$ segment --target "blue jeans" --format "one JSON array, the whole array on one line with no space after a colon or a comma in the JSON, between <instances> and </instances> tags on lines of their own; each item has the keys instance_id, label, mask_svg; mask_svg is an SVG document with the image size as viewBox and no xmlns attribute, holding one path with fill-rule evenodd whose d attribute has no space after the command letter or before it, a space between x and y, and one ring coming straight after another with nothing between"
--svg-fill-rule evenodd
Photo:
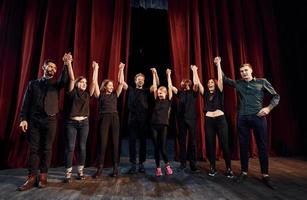
<instances>
[{"instance_id":1,"label":"blue jeans","mask_svg":"<svg viewBox=\"0 0 307 200\"><path fill-rule=\"evenodd\" d=\"M238 118L238 126L240 146L240 150L241 170L247 173L248 169L249 149L250 135L250 131L253 130L257 145L259 154L259 158L261 169L261 173L263 174L267 174L268 172L268 160L267 139L268 135L267 134L267 122L265 117L259 117L255 114L251 115L239 115Z\"/></svg>"},{"instance_id":2,"label":"blue jeans","mask_svg":"<svg viewBox=\"0 0 307 200\"><path fill-rule=\"evenodd\" d=\"M65 122L66 128L66 145L65 160L65 164L66 168L68 168L72 167L72 162L74 154L75 146L77 138L78 140L78 159L77 161L78 165L84 165L86 156L86 143L89 130L89 124L88 119L82 120L83 121L70 120L70 119Z\"/></svg>"}]
</instances>

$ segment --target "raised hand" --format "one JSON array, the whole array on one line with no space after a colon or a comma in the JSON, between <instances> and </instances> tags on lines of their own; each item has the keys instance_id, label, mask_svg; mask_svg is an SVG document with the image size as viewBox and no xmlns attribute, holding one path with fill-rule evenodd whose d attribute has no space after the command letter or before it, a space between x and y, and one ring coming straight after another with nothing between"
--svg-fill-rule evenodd
<instances>
[{"instance_id":1,"label":"raised hand","mask_svg":"<svg viewBox=\"0 0 307 200\"><path fill-rule=\"evenodd\" d=\"M151 72L155 74L157 74L157 72L156 68L150 68Z\"/></svg>"},{"instance_id":2,"label":"raised hand","mask_svg":"<svg viewBox=\"0 0 307 200\"><path fill-rule=\"evenodd\" d=\"M167 75L171 75L171 69L167 69L166 72Z\"/></svg>"},{"instance_id":3,"label":"raised hand","mask_svg":"<svg viewBox=\"0 0 307 200\"><path fill-rule=\"evenodd\" d=\"M93 60L92 65L93 69L97 69L96 68L98 69L99 67L98 63L94 61Z\"/></svg>"},{"instance_id":4,"label":"raised hand","mask_svg":"<svg viewBox=\"0 0 307 200\"><path fill-rule=\"evenodd\" d=\"M125 64L121 62L120 61L119 68L121 70L123 70L125 66Z\"/></svg>"},{"instance_id":5,"label":"raised hand","mask_svg":"<svg viewBox=\"0 0 307 200\"><path fill-rule=\"evenodd\" d=\"M221 60L221 57L218 57L218 56L214 58L214 62L216 65L220 64Z\"/></svg>"},{"instance_id":6,"label":"raised hand","mask_svg":"<svg viewBox=\"0 0 307 200\"><path fill-rule=\"evenodd\" d=\"M197 70L198 69L196 65L191 65L190 68L192 71Z\"/></svg>"}]
</instances>

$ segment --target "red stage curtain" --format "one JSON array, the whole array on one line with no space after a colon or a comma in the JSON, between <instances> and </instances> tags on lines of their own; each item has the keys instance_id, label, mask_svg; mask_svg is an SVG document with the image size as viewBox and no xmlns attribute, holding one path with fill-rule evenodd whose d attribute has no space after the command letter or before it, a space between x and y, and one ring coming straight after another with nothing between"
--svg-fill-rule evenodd
<instances>
[{"instance_id":1,"label":"red stage curtain","mask_svg":"<svg viewBox=\"0 0 307 200\"><path fill-rule=\"evenodd\" d=\"M251 63L254 68L254 75L257 77L265 77L270 81L281 96L281 102L268 117L269 133L269 152L273 154L272 144L275 142L284 144L288 143L288 148L294 150L294 146L298 141L297 135L289 137L297 128L295 120L284 119L282 113L290 113L291 109L285 102L291 101L286 96L284 89L284 82L277 81L285 76L280 68L278 53L277 36L271 1L244 1L236 0L232 1L220 0L169 0L169 9L168 13L169 17L170 35L173 68L176 86L178 86L181 79L192 76L188 66L195 63L198 67L201 81L206 87L206 81L212 77L217 77L215 67L213 63L213 58L218 55L222 57L222 66L223 70L228 77L239 80L240 76L238 72L240 64L247 62ZM230 129L233 158L238 159L239 155L238 134L236 128L236 110L237 98L234 89L229 87L225 87L225 110ZM199 108L198 119L198 157L206 158L204 137L205 133L203 126L204 126L203 104L201 99L198 104ZM257 150L255 140L252 136L251 141L251 156L257 155ZM216 154L220 155L219 149Z\"/></svg>"},{"instance_id":2,"label":"red stage curtain","mask_svg":"<svg viewBox=\"0 0 307 200\"><path fill-rule=\"evenodd\" d=\"M100 64L99 83L106 77L117 81L118 63L123 62L127 63L129 46L130 30L130 0L95 0L91 1L83 0L76 1L72 0L65 1L57 0L53 1L35 0L24 1L21 5L19 1L5 0L1 5L1 62L1 77L1 89L0 93L1 101L0 109L3 117L0 121L1 155L1 166L10 167L23 167L27 166L28 150L26 141L20 139L19 122L19 116L23 95L29 80L41 77L42 71L40 67L46 58L51 58L56 61L59 73L62 69L62 56L69 51L73 53L74 61L73 65L75 76L85 75L90 83L92 76L91 61L95 60ZM87 147L89 164L94 164L96 157L96 143L98 110L97 101L94 97L91 101L91 108L90 129ZM53 166L62 164L64 156L63 120L60 114L57 134L54 144L52 162ZM62 91L60 111L62 113L64 93Z\"/></svg>"}]
</instances>

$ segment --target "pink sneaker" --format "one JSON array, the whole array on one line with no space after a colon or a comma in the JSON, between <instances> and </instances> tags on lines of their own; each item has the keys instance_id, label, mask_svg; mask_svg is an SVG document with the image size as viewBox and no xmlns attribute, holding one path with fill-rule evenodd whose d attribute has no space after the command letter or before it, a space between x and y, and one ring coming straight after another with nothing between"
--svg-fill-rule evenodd
<instances>
[{"instance_id":1,"label":"pink sneaker","mask_svg":"<svg viewBox=\"0 0 307 200\"><path fill-rule=\"evenodd\" d=\"M159 167L156 168L156 173L155 173L157 177L164 175L162 173L162 169Z\"/></svg>"},{"instance_id":2,"label":"pink sneaker","mask_svg":"<svg viewBox=\"0 0 307 200\"><path fill-rule=\"evenodd\" d=\"M172 175L173 173L173 171L170 166L168 162L166 165L166 175Z\"/></svg>"}]
</instances>

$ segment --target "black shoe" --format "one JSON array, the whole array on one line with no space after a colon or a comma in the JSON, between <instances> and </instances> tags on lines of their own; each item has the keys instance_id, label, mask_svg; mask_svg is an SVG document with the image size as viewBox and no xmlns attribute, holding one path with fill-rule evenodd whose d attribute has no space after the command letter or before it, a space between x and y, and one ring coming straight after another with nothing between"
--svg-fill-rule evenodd
<instances>
[{"instance_id":1,"label":"black shoe","mask_svg":"<svg viewBox=\"0 0 307 200\"><path fill-rule=\"evenodd\" d=\"M119 171L118 167L115 167L113 170L113 171L111 175L111 177L118 177L119 175Z\"/></svg>"},{"instance_id":2,"label":"black shoe","mask_svg":"<svg viewBox=\"0 0 307 200\"><path fill-rule=\"evenodd\" d=\"M272 185L272 181L271 181L269 176L265 176L263 177L262 177L261 181L268 187L271 189L275 190L276 188L276 187L273 183Z\"/></svg>"},{"instance_id":3,"label":"black shoe","mask_svg":"<svg viewBox=\"0 0 307 200\"><path fill-rule=\"evenodd\" d=\"M101 165L102 166L98 166L97 171L91 176L95 179L98 179L102 177L102 174L103 166Z\"/></svg>"},{"instance_id":4,"label":"black shoe","mask_svg":"<svg viewBox=\"0 0 307 200\"><path fill-rule=\"evenodd\" d=\"M214 177L217 173L216 169L214 168L210 168L210 170L208 174L209 176Z\"/></svg>"},{"instance_id":5,"label":"black shoe","mask_svg":"<svg viewBox=\"0 0 307 200\"><path fill-rule=\"evenodd\" d=\"M143 163L140 163L139 166L139 170L138 168L139 173L145 173L145 169Z\"/></svg>"},{"instance_id":6,"label":"black shoe","mask_svg":"<svg viewBox=\"0 0 307 200\"><path fill-rule=\"evenodd\" d=\"M190 167L191 171L197 173L195 172L200 172L200 169L195 165L190 165Z\"/></svg>"},{"instance_id":7,"label":"black shoe","mask_svg":"<svg viewBox=\"0 0 307 200\"><path fill-rule=\"evenodd\" d=\"M237 182L240 183L246 180L248 176L247 177L247 173L245 173L241 172L239 176L237 178Z\"/></svg>"},{"instance_id":8,"label":"black shoe","mask_svg":"<svg viewBox=\"0 0 307 200\"><path fill-rule=\"evenodd\" d=\"M83 172L77 174L77 179L80 180L85 180L85 176L84 176Z\"/></svg>"},{"instance_id":9,"label":"black shoe","mask_svg":"<svg viewBox=\"0 0 307 200\"><path fill-rule=\"evenodd\" d=\"M137 165L133 164L128 171L128 174L136 174L137 172L136 166Z\"/></svg>"},{"instance_id":10,"label":"black shoe","mask_svg":"<svg viewBox=\"0 0 307 200\"><path fill-rule=\"evenodd\" d=\"M226 173L225 174L226 177L229 178L234 178L234 176L233 171L229 168L228 168Z\"/></svg>"},{"instance_id":11,"label":"black shoe","mask_svg":"<svg viewBox=\"0 0 307 200\"><path fill-rule=\"evenodd\" d=\"M179 172L181 172L185 170L186 168L186 164L183 163L182 162L177 170Z\"/></svg>"}]
</instances>

